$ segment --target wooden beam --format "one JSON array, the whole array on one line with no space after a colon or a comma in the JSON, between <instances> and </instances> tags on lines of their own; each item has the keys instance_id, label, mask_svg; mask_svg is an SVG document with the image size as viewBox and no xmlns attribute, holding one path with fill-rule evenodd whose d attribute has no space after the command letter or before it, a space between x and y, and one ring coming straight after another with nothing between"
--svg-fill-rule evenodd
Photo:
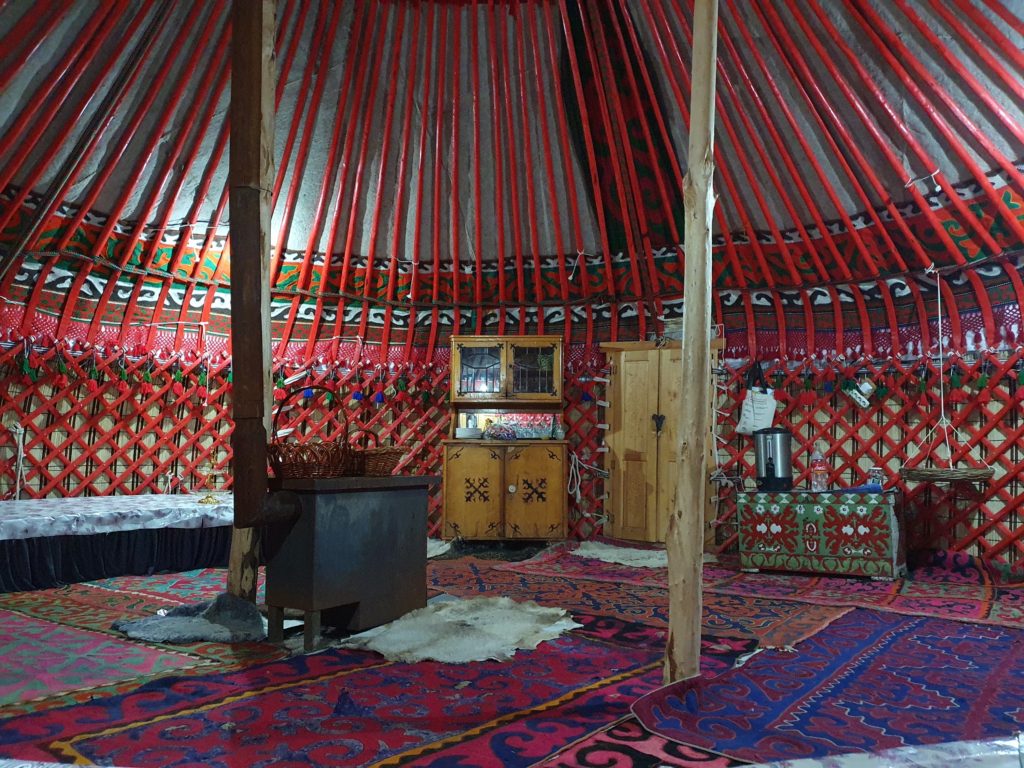
<instances>
[{"instance_id":1,"label":"wooden beam","mask_svg":"<svg viewBox=\"0 0 1024 768\"><path fill-rule=\"evenodd\" d=\"M711 232L714 197L712 182L714 167L713 150L718 0L695 0L694 9L690 118L687 173L684 180L685 246L683 344L681 385L679 473L675 506L670 516L667 540L670 615L668 641L662 675L666 683L698 675L702 608L703 511L705 507L708 447L711 431L709 407L711 376L709 351L712 305Z\"/></svg>"},{"instance_id":2,"label":"wooden beam","mask_svg":"<svg viewBox=\"0 0 1024 768\"><path fill-rule=\"evenodd\" d=\"M258 539L255 526L262 522L268 485L267 447L271 426L271 371L269 261L271 246L271 198L274 175L273 141L275 80L274 41L276 0L234 0L232 11L231 140L229 165L232 327L233 403L234 534L229 565L228 592L255 600Z\"/></svg>"}]
</instances>

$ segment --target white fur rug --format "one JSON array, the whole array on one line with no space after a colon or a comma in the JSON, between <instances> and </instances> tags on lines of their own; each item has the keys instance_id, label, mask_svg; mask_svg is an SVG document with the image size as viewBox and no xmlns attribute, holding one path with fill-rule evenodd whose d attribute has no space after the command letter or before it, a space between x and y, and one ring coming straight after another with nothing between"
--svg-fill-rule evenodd
<instances>
[{"instance_id":1,"label":"white fur rug","mask_svg":"<svg viewBox=\"0 0 1024 768\"><path fill-rule=\"evenodd\" d=\"M452 541L444 541L437 539L427 538L427 557L428 559L439 556L445 553L452 547Z\"/></svg>"},{"instance_id":2,"label":"white fur rug","mask_svg":"<svg viewBox=\"0 0 1024 768\"><path fill-rule=\"evenodd\" d=\"M341 647L358 648L375 651L394 661L411 662L430 660L452 663L462 663L492 659L500 661L508 660L520 649L534 649L543 641L553 639L571 629L581 626L572 620L563 609L542 607L532 602L516 602L506 597L440 601L409 613L395 621L348 638L341 643Z\"/></svg>"},{"instance_id":3,"label":"white fur rug","mask_svg":"<svg viewBox=\"0 0 1024 768\"><path fill-rule=\"evenodd\" d=\"M611 545L600 542L585 541L580 543L578 547L572 550L570 554L634 567L667 568L667 553L663 550L638 549Z\"/></svg>"}]
</instances>

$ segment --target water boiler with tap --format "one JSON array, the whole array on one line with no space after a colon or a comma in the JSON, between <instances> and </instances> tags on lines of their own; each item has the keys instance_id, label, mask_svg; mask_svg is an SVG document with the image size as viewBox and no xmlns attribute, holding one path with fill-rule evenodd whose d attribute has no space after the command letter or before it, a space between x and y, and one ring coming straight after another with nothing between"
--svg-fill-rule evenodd
<instances>
[{"instance_id":1,"label":"water boiler with tap","mask_svg":"<svg viewBox=\"0 0 1024 768\"><path fill-rule=\"evenodd\" d=\"M755 452L756 476L756 484L759 491L774 492L787 492L793 489L793 480L791 459L792 449L792 435L788 429L780 427L770 427L753 432Z\"/></svg>"}]
</instances>

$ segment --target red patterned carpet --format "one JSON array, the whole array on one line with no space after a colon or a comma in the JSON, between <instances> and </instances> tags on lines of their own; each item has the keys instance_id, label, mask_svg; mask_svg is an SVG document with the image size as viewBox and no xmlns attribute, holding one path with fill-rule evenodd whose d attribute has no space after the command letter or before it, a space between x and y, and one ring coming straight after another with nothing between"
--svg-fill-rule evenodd
<instances>
[{"instance_id":1,"label":"red patterned carpet","mask_svg":"<svg viewBox=\"0 0 1024 768\"><path fill-rule=\"evenodd\" d=\"M113 621L215 596L225 583L222 569L119 579L35 592L0 594L0 607L9 630L2 637L6 677L0 671L0 758L148 766L363 765L500 766L583 768L727 767L754 758L760 748L708 737L706 727L696 727L702 738L646 731L629 712L635 701L658 701L668 612L666 590L639 573L620 580L621 568L569 561L558 572L533 573L530 565L466 557L428 563L428 589L458 597L501 595L567 609L582 626L531 651L519 651L511 662L396 664L370 652L333 649L292 657L284 648L265 643L164 646L130 641L109 629ZM829 646L834 628L859 624L847 605L815 605L806 592L791 600L794 577L762 575L758 594L706 591L703 617L702 690L718 697L716 680L755 680L777 653L780 675L801 668L803 650ZM934 583L946 572L950 591L988 589L994 600L1015 594L1012 589L939 568ZM982 627L961 621L974 654L991 641ZM930 670L929 685L939 691L957 685L944 670ZM969 698L958 702L964 722L984 722L983 714L971 715L979 703ZM850 579L848 600L880 587ZM825 665L823 684L836 685ZM792 649L751 654L772 647ZM838 733L857 732L838 724ZM720 573L717 585L732 577Z\"/></svg>"}]
</instances>

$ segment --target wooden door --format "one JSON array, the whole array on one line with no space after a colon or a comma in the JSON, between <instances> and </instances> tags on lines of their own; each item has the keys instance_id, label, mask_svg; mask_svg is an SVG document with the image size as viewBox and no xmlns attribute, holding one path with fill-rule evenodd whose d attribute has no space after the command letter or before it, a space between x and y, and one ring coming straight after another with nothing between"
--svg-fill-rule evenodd
<instances>
[{"instance_id":1,"label":"wooden door","mask_svg":"<svg viewBox=\"0 0 1024 768\"><path fill-rule=\"evenodd\" d=\"M611 378L611 396L609 402L609 430L605 439L609 447L610 491L608 506L610 517L607 532L611 537L639 541L659 541L657 514L657 462L658 440L655 423L652 417L660 412L658 404L659 354L656 350L626 350L615 353L614 369Z\"/></svg>"},{"instance_id":2,"label":"wooden door","mask_svg":"<svg viewBox=\"0 0 1024 768\"><path fill-rule=\"evenodd\" d=\"M547 444L533 443L528 445L510 446L506 449L504 490L505 506L504 535L509 538L544 539L563 539L566 532L565 444L560 443Z\"/></svg>"},{"instance_id":3,"label":"wooden door","mask_svg":"<svg viewBox=\"0 0 1024 768\"><path fill-rule=\"evenodd\" d=\"M460 537L468 539L496 539L502 537L502 524L504 447L494 447L485 445L452 443L446 444L443 477L444 518L443 537L448 538Z\"/></svg>"}]
</instances>

